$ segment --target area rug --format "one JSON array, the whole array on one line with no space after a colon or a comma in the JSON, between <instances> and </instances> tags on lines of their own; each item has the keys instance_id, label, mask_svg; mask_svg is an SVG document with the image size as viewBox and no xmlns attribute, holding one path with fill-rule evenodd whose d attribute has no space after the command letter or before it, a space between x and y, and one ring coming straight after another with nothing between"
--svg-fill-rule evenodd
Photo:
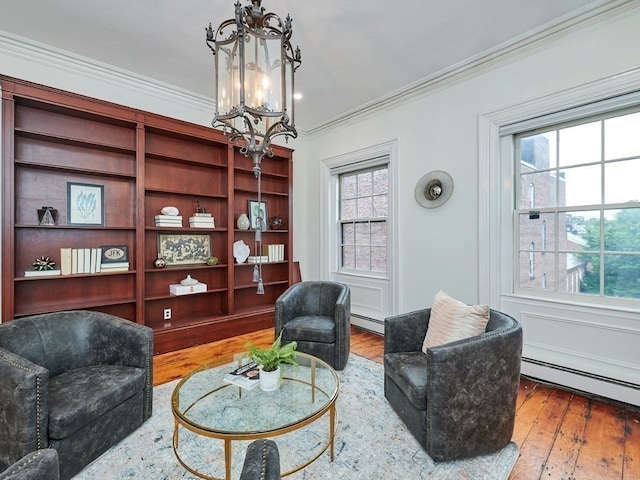
<instances>
[{"instance_id":1,"label":"area rug","mask_svg":"<svg viewBox=\"0 0 640 480\"><path fill-rule=\"evenodd\" d=\"M298 472L286 477L295 480L371 479L488 480L507 479L519 455L518 446L513 442L498 453L461 461L435 463L412 436L384 398L382 365L351 354L347 367L339 373L340 393L337 403L338 423L335 441L335 455L333 463L328 452L323 453L317 460ZM177 381L155 387L153 416L139 429L84 469L74 480L135 479L161 480L182 479L198 479L180 465L174 454L172 446L173 419L170 408L170 399ZM316 448L321 449L328 430L328 419L323 418L301 431L274 438L280 448L283 470ZM187 449L193 454L187 459L189 463L209 475L223 477L221 440L181 437L180 441L190 442ZM244 451L248 442L234 442L232 476L234 480L239 478Z\"/></svg>"}]
</instances>

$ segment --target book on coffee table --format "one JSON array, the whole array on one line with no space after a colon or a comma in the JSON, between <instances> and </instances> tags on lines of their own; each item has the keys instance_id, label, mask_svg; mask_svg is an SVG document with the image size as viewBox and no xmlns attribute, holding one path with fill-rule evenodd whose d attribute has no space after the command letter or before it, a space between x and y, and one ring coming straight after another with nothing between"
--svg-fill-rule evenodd
<instances>
[{"instance_id":1,"label":"book on coffee table","mask_svg":"<svg viewBox=\"0 0 640 480\"><path fill-rule=\"evenodd\" d=\"M226 382L249 390L254 388L259 385L259 373L258 364L255 362L250 362L228 373L223 379Z\"/></svg>"}]
</instances>

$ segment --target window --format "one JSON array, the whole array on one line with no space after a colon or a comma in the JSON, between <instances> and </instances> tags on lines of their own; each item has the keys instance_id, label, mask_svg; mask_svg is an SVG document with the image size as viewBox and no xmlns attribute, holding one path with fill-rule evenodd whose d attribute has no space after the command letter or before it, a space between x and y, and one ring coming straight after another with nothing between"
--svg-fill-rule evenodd
<instances>
[{"instance_id":1,"label":"window","mask_svg":"<svg viewBox=\"0 0 640 480\"><path fill-rule=\"evenodd\" d=\"M557 295L580 295L584 299L602 300L608 298L640 300L640 156L640 111L636 110L612 112L515 135L516 167L520 190L515 211L517 265L514 288L518 291L545 291Z\"/></svg>"},{"instance_id":2,"label":"window","mask_svg":"<svg viewBox=\"0 0 640 480\"><path fill-rule=\"evenodd\" d=\"M342 173L339 177L340 271L353 271L382 274L386 274L388 270L387 261L387 228L388 206L388 166L384 165L371 168Z\"/></svg>"}]
</instances>

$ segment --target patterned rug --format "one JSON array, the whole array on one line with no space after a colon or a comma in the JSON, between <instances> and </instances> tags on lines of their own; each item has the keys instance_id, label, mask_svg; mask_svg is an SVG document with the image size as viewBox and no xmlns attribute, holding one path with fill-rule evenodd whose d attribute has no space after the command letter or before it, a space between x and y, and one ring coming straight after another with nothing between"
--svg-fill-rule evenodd
<instances>
[{"instance_id":1,"label":"patterned rug","mask_svg":"<svg viewBox=\"0 0 640 480\"><path fill-rule=\"evenodd\" d=\"M335 458L331 463L329 453L325 452L313 463L287 478L294 480L372 479L487 480L500 480L507 479L519 455L518 446L512 442L500 452L468 460L438 463L434 463L409 432L383 396L383 366L352 354L346 369L339 373L340 393L337 401L338 424L335 442ZM136 479L160 480L181 479L198 479L179 465L172 448L173 419L170 408L170 399L177 381L154 388L154 415L140 428L119 444L113 447L81 472L73 480ZM310 458L315 450L320 451L328 433L328 414L303 430L276 437L283 469L298 464L300 458ZM187 461L210 476L223 477L223 454L221 441L180 434L181 449L191 452ZM238 479L247 442L233 442L232 479Z\"/></svg>"}]
</instances>

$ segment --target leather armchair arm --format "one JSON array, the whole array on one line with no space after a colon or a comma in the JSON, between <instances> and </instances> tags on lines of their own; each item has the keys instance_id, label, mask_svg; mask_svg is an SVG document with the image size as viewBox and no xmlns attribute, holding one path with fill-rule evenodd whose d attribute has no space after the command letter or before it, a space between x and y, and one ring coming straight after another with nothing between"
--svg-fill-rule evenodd
<instances>
[{"instance_id":1,"label":"leather armchair arm","mask_svg":"<svg viewBox=\"0 0 640 480\"><path fill-rule=\"evenodd\" d=\"M275 318L274 322L275 330L275 335L278 336L280 332L289 321L298 316L299 307L296 306L296 301L297 289L299 284L295 284L290 287L276 300L275 307Z\"/></svg>"},{"instance_id":2,"label":"leather armchair arm","mask_svg":"<svg viewBox=\"0 0 640 480\"><path fill-rule=\"evenodd\" d=\"M280 475L281 471L279 451L277 445L273 440L267 439L262 439L251 442L247 448L245 459L241 473L240 480L280 480Z\"/></svg>"},{"instance_id":3,"label":"leather armchair arm","mask_svg":"<svg viewBox=\"0 0 640 480\"><path fill-rule=\"evenodd\" d=\"M337 331L335 335L339 338L347 338L350 334L350 289L345 287L336 300L334 314L335 322Z\"/></svg>"},{"instance_id":4,"label":"leather armchair arm","mask_svg":"<svg viewBox=\"0 0 640 480\"><path fill-rule=\"evenodd\" d=\"M482 335L427 349L427 428L435 432L442 432L439 436L426 435L429 440L436 443L446 438L446 444L429 446L434 452L449 449L464 449L464 445L476 445L482 443L488 448L492 445L502 445L509 441L513 430L513 419L519 379L522 343L522 330L520 325L513 320L513 325L506 329L486 332ZM470 415L473 419L472 423L464 419Z\"/></svg>"},{"instance_id":5,"label":"leather armchair arm","mask_svg":"<svg viewBox=\"0 0 640 480\"><path fill-rule=\"evenodd\" d=\"M99 321L94 322L89 347L88 357L90 358L90 364L101 364L124 365L144 369L146 373L145 390L145 409L144 418L150 418L152 411L153 363L153 330L149 327L137 324L128 320L98 312L87 312L88 315L95 315L100 317Z\"/></svg>"},{"instance_id":6,"label":"leather armchair arm","mask_svg":"<svg viewBox=\"0 0 640 480\"><path fill-rule=\"evenodd\" d=\"M430 316L431 309L429 308L389 317L385 319L384 335L384 353L410 352L421 351L422 346L426 333Z\"/></svg>"},{"instance_id":7,"label":"leather armchair arm","mask_svg":"<svg viewBox=\"0 0 640 480\"><path fill-rule=\"evenodd\" d=\"M334 318L336 331L335 366L346 365L350 352L350 337L351 332L350 313L350 289L344 285L336 301L334 309Z\"/></svg>"},{"instance_id":8,"label":"leather armchair arm","mask_svg":"<svg viewBox=\"0 0 640 480\"><path fill-rule=\"evenodd\" d=\"M5 349L0 348L0 406L0 433L0 470L5 469L31 451L48 447L48 382L49 374L46 368L35 364Z\"/></svg>"},{"instance_id":9,"label":"leather armchair arm","mask_svg":"<svg viewBox=\"0 0 640 480\"><path fill-rule=\"evenodd\" d=\"M88 354L90 359L89 364L114 364L145 368L150 367L153 353L153 332L151 328L126 320L97 312L88 312L88 315L100 316L100 320L93 323L93 329L89 343L90 347Z\"/></svg>"},{"instance_id":10,"label":"leather armchair arm","mask_svg":"<svg viewBox=\"0 0 640 480\"><path fill-rule=\"evenodd\" d=\"M0 480L59 480L59 463L57 451L51 448L37 450L27 454L3 472L0 472Z\"/></svg>"}]
</instances>

